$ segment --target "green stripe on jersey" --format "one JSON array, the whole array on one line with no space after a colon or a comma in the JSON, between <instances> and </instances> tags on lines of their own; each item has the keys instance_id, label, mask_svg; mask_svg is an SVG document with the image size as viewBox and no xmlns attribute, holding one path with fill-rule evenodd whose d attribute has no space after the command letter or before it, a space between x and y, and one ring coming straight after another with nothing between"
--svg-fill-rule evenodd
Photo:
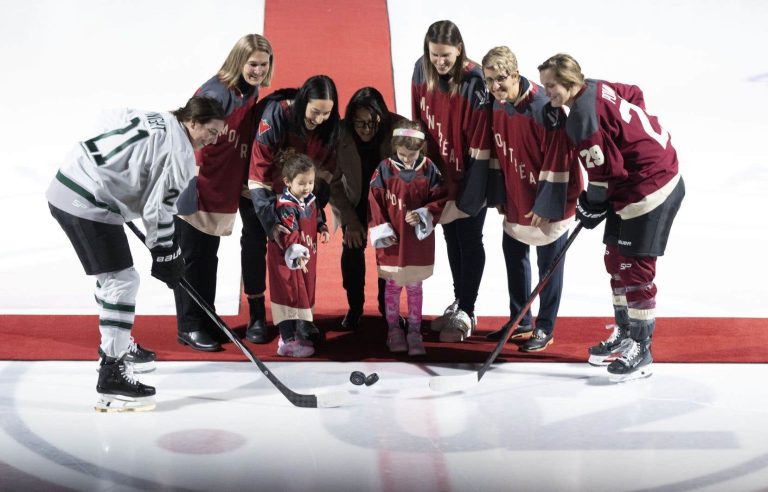
<instances>
[{"instance_id":1,"label":"green stripe on jersey","mask_svg":"<svg viewBox=\"0 0 768 492\"><path fill-rule=\"evenodd\" d=\"M56 179L76 193L84 198L97 207L105 209L116 214L120 215L120 211L103 202L98 201L95 196L78 184L63 174L59 170L56 175Z\"/></svg>"}]
</instances>

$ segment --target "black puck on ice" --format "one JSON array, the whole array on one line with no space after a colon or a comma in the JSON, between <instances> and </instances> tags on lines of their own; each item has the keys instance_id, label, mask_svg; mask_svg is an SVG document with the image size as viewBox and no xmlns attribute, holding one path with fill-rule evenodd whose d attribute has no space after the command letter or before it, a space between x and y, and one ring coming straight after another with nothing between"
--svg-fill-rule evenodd
<instances>
[{"instance_id":1,"label":"black puck on ice","mask_svg":"<svg viewBox=\"0 0 768 492\"><path fill-rule=\"evenodd\" d=\"M359 371L353 371L350 375L350 381L355 385L362 385L366 383L366 378L365 374Z\"/></svg>"},{"instance_id":2,"label":"black puck on ice","mask_svg":"<svg viewBox=\"0 0 768 492\"><path fill-rule=\"evenodd\" d=\"M370 386L377 382L379 380L379 376L375 373L373 373L365 377L365 384L366 386Z\"/></svg>"}]
</instances>

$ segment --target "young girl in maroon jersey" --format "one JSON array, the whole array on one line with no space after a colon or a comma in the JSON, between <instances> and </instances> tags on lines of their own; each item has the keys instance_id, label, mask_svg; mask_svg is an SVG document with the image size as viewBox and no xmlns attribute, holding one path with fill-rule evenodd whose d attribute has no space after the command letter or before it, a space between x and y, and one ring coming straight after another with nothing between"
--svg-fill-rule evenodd
<instances>
[{"instance_id":1,"label":"young girl in maroon jersey","mask_svg":"<svg viewBox=\"0 0 768 492\"><path fill-rule=\"evenodd\" d=\"M445 204L446 195L439 170L433 162L424 155L426 145L424 132L420 123L405 120L395 126L391 143L394 155L380 163L373 175L369 191L369 222L371 243L376 248L379 276L386 280L385 293L385 315L388 327L387 346L391 352L408 352L409 356L425 354L421 332L422 308L422 281L432 275L434 260L434 236L432 232ZM403 285L406 289L408 306L408 332L407 337L399 326L400 308L400 296Z\"/></svg>"},{"instance_id":2,"label":"young girl in maroon jersey","mask_svg":"<svg viewBox=\"0 0 768 492\"><path fill-rule=\"evenodd\" d=\"M275 161L282 169L282 179L286 189L276 200L275 211L279 222L289 233L280 235L280 242L270 241L267 248L271 306L273 321L280 331L277 354L282 356L307 357L314 354L313 343L303 335L308 329L298 326L303 323L312 324L315 295L317 252L317 239L324 243L329 242L330 236L322 215L318 210L313 190L315 183L315 165L309 157L289 149L280 154Z\"/></svg>"}]
</instances>

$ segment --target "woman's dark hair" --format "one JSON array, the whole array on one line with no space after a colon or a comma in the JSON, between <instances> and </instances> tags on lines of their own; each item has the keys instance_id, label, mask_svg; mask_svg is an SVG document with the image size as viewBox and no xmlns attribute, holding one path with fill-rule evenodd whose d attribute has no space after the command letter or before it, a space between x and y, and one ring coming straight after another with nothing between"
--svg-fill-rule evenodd
<instances>
[{"instance_id":1,"label":"woman's dark hair","mask_svg":"<svg viewBox=\"0 0 768 492\"><path fill-rule=\"evenodd\" d=\"M289 147L279 152L275 158L275 162L281 169L281 176L291 182L297 175L308 172L315 168L314 162L306 155L298 152L293 148Z\"/></svg>"},{"instance_id":2,"label":"woman's dark hair","mask_svg":"<svg viewBox=\"0 0 768 492\"><path fill-rule=\"evenodd\" d=\"M324 99L333 101L330 117L315 129L325 147L335 147L338 134L340 120L338 98L336 87L332 79L325 75L316 75L309 78L298 91L293 100L293 113L291 117L291 130L302 137L306 136L307 130L304 120L307 106L310 100L319 100Z\"/></svg>"},{"instance_id":3,"label":"woman's dark hair","mask_svg":"<svg viewBox=\"0 0 768 492\"><path fill-rule=\"evenodd\" d=\"M212 120L226 120L226 114L220 103L216 100L208 97L200 96L194 96L188 100L185 106L171 112L180 122L194 121L203 124L207 123Z\"/></svg>"},{"instance_id":4,"label":"woman's dark hair","mask_svg":"<svg viewBox=\"0 0 768 492\"><path fill-rule=\"evenodd\" d=\"M346 107L344 120L344 124L349 131L351 135L355 135L354 128L354 120L356 112L361 109L369 111L374 121L379 121L374 138L378 140L381 135L379 131L381 128L388 129L391 123L390 118L390 112L382 95L378 90L372 87L363 87L354 93Z\"/></svg>"},{"instance_id":5,"label":"woman's dark hair","mask_svg":"<svg viewBox=\"0 0 768 492\"><path fill-rule=\"evenodd\" d=\"M463 73L464 67L469 60L466 53L466 48L464 44L463 39L458 27L451 20L442 20L433 23L428 29L424 39L422 65L427 81L427 90L431 91L437 86L439 75L430 60L429 43L448 45L459 49L459 54L454 65L450 71L450 78L451 94L458 92L458 88L463 80Z\"/></svg>"}]
</instances>

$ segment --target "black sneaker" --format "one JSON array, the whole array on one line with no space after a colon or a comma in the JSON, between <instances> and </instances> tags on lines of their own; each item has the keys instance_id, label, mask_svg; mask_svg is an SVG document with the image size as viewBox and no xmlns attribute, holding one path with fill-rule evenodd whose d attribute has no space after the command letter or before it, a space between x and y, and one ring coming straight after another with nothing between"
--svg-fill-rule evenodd
<instances>
[{"instance_id":1,"label":"black sneaker","mask_svg":"<svg viewBox=\"0 0 768 492\"><path fill-rule=\"evenodd\" d=\"M652 376L652 364L653 360L651 352L651 343L650 338L641 341L637 341L630 339L628 346L617 359L610 363L608 367L609 380L615 383L624 382L647 377Z\"/></svg>"},{"instance_id":2,"label":"black sneaker","mask_svg":"<svg viewBox=\"0 0 768 492\"><path fill-rule=\"evenodd\" d=\"M537 352L545 349L554 342L553 333L548 333L541 329L534 330L532 335L526 342L521 345L519 350L523 352Z\"/></svg>"},{"instance_id":3,"label":"black sneaker","mask_svg":"<svg viewBox=\"0 0 768 492\"><path fill-rule=\"evenodd\" d=\"M508 342L514 339L524 340L531 337L533 330L533 325L518 325L509 337ZM492 341L497 341L501 339L503 332L512 320L510 320L499 329L486 335L485 339Z\"/></svg>"},{"instance_id":4,"label":"black sneaker","mask_svg":"<svg viewBox=\"0 0 768 492\"><path fill-rule=\"evenodd\" d=\"M155 408L155 388L141 383L135 380L133 374L133 365L126 362L127 353L118 359L106 356L102 358L100 362L99 375L96 389L99 396L95 408L99 412L147 411Z\"/></svg>"},{"instance_id":5,"label":"black sneaker","mask_svg":"<svg viewBox=\"0 0 768 492\"><path fill-rule=\"evenodd\" d=\"M130 344L125 356L125 361L128 363L133 365L133 373L146 373L155 370L156 353L142 347L131 338ZM98 353L100 360L107 356L99 346Z\"/></svg>"},{"instance_id":6,"label":"black sneaker","mask_svg":"<svg viewBox=\"0 0 768 492\"><path fill-rule=\"evenodd\" d=\"M629 337L629 328L625 326L613 324L608 324L605 329L613 329L612 333L606 340L601 342L597 345L593 346L588 349L589 357L588 364L595 366L606 366L619 356L619 354L629 347L631 340Z\"/></svg>"},{"instance_id":7,"label":"black sneaker","mask_svg":"<svg viewBox=\"0 0 768 492\"><path fill-rule=\"evenodd\" d=\"M296 330L302 339L311 341L314 344L319 344L325 342L325 335L313 322L299 319L300 320L296 320Z\"/></svg>"}]
</instances>

